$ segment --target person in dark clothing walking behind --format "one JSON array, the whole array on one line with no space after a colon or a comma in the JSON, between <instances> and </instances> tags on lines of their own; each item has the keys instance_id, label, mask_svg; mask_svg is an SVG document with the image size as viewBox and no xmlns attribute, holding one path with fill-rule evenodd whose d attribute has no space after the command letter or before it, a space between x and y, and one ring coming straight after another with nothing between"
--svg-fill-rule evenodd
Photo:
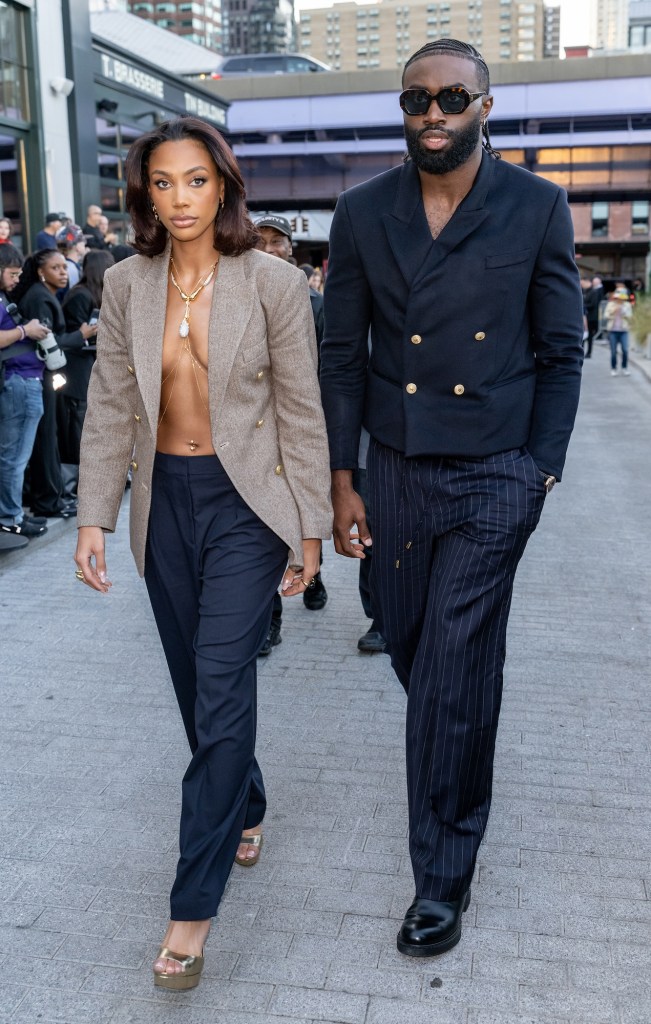
<instances>
[{"instance_id":1,"label":"person in dark clothing walking behind","mask_svg":"<svg viewBox=\"0 0 651 1024\"><path fill-rule=\"evenodd\" d=\"M270 255L289 261L292 255L292 233L291 226L287 218L274 214L270 214L256 220L255 224L262 238L259 248ZM269 655L273 647L281 643L282 611L282 599L277 593L273 599L273 609L270 630L259 653L261 657ZM327 592L319 571L314 578L314 585L302 595L305 607L311 610L321 610L327 602ZM317 337L317 343L319 350L323 332L323 323L321 320L321 335L319 335L318 312L315 307L310 288L310 298Z\"/></svg>"},{"instance_id":2,"label":"person in dark clothing walking behind","mask_svg":"<svg viewBox=\"0 0 651 1024\"><path fill-rule=\"evenodd\" d=\"M600 284L596 286L593 280L590 287L585 290L583 294L583 301L586 319L587 332L585 358L591 358L594 337L599 328L599 320L600 304L603 298L603 288Z\"/></svg>"}]
</instances>

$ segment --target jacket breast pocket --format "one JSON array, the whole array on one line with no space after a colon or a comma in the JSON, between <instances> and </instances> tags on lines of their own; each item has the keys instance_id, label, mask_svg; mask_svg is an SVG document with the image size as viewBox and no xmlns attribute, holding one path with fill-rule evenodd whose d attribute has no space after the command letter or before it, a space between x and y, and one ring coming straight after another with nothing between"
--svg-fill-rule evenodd
<instances>
[{"instance_id":1,"label":"jacket breast pocket","mask_svg":"<svg viewBox=\"0 0 651 1024\"><path fill-rule=\"evenodd\" d=\"M240 357L242 362L246 364L255 360L259 360L267 356L267 346L266 341L262 341L243 347L240 351Z\"/></svg>"},{"instance_id":2,"label":"jacket breast pocket","mask_svg":"<svg viewBox=\"0 0 651 1024\"><path fill-rule=\"evenodd\" d=\"M526 262L530 259L532 250L528 248L485 256L485 265L486 269L495 269L515 265Z\"/></svg>"}]
</instances>

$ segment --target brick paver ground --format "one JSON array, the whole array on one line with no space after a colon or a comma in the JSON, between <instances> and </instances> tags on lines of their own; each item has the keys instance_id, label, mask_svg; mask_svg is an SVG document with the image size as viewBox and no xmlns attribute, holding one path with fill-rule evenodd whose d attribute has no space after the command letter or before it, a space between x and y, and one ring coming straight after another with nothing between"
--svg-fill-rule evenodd
<instances>
[{"instance_id":1,"label":"brick paver ground","mask_svg":"<svg viewBox=\"0 0 651 1024\"><path fill-rule=\"evenodd\" d=\"M355 566L327 551L323 574L331 597L323 613L309 613L297 600L286 606L283 644L260 667L259 753L271 802L261 863L252 871L236 868L210 939L204 980L194 993L173 995L153 989L149 967L165 925L175 858L180 781L188 753L146 598L128 554L125 516L108 549L113 592L104 599L74 582L73 529L0 565L2 620L0 702L0 1024L329 1024L649 1024L651 1014L651 790L649 783L649 713L651 478L649 467L651 387L639 371L612 380L604 348L586 366L582 406L563 484L553 492L520 571L511 620L504 703L497 750L494 806L459 947L438 959L413 962L397 954L394 935L413 893L407 850L403 740L404 698L384 656L358 656L355 642L366 627L356 591Z\"/></svg>"}]
</instances>

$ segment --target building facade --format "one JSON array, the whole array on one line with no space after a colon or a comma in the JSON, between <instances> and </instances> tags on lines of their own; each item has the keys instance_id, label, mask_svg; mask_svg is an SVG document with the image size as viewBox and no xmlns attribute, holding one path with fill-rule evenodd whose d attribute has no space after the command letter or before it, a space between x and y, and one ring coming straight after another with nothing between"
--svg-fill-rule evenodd
<instances>
[{"instance_id":1,"label":"building facade","mask_svg":"<svg viewBox=\"0 0 651 1024\"><path fill-rule=\"evenodd\" d=\"M550 59L557 59L560 55L561 17L561 9L559 3L555 4L549 4L544 7L543 20L543 57Z\"/></svg>"},{"instance_id":2,"label":"building facade","mask_svg":"<svg viewBox=\"0 0 651 1024\"><path fill-rule=\"evenodd\" d=\"M220 53L222 48L222 13L221 0L151 0L147 3L142 0L128 0L128 11L163 28L182 36L193 42Z\"/></svg>"},{"instance_id":3,"label":"building facade","mask_svg":"<svg viewBox=\"0 0 651 1024\"><path fill-rule=\"evenodd\" d=\"M380 0L376 5L358 5L352 2L335 3L333 7L301 11L300 20L299 49L324 61L337 70L348 71L366 68L393 68L403 65L407 57L427 41L442 37L453 37L473 42L489 62L542 59L544 51L544 1L514 2L507 0L411 0L397 3L392 0Z\"/></svg>"},{"instance_id":4,"label":"building facade","mask_svg":"<svg viewBox=\"0 0 651 1024\"><path fill-rule=\"evenodd\" d=\"M39 65L39 39L36 7L32 0L4 0L0 8L0 216L9 218L12 224L12 241L25 252L30 248L30 240L42 225L47 201L47 181L55 153L45 143L42 126L41 86L48 101L56 105L62 94L55 92L62 80L58 54L53 53L50 73L46 74Z\"/></svg>"},{"instance_id":5,"label":"building facade","mask_svg":"<svg viewBox=\"0 0 651 1024\"><path fill-rule=\"evenodd\" d=\"M572 204L570 208L573 218L578 265L586 276L600 275L604 280L624 279L629 285L636 279L646 282L650 235L650 203L648 199L638 199L633 201L615 202L600 200L587 204Z\"/></svg>"},{"instance_id":6,"label":"building facade","mask_svg":"<svg viewBox=\"0 0 651 1024\"><path fill-rule=\"evenodd\" d=\"M591 31L590 45L594 50L617 51L622 52L626 50L628 43L629 0L593 0L592 6Z\"/></svg>"},{"instance_id":7,"label":"building facade","mask_svg":"<svg viewBox=\"0 0 651 1024\"><path fill-rule=\"evenodd\" d=\"M629 49L635 52L644 51L651 51L651 0L631 0L629 10L628 43Z\"/></svg>"},{"instance_id":8,"label":"building facade","mask_svg":"<svg viewBox=\"0 0 651 1024\"><path fill-rule=\"evenodd\" d=\"M223 53L229 55L247 53L281 53L291 51L296 48L296 24L293 0L222 0L223 12Z\"/></svg>"}]
</instances>

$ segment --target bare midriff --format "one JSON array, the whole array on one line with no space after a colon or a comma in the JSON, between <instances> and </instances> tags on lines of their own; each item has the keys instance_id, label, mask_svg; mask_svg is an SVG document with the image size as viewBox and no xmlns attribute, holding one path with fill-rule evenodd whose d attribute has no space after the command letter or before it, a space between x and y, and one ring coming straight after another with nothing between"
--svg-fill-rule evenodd
<instances>
[{"instance_id":1,"label":"bare midriff","mask_svg":"<svg viewBox=\"0 0 651 1024\"><path fill-rule=\"evenodd\" d=\"M191 304L189 336L185 338L180 336L179 329L185 310L185 304L170 282L168 286L167 308L163 343L161 391L156 449L161 452L174 455L197 456L214 454L211 433L208 392L208 343L210 311L214 281L211 282Z\"/></svg>"}]
</instances>

